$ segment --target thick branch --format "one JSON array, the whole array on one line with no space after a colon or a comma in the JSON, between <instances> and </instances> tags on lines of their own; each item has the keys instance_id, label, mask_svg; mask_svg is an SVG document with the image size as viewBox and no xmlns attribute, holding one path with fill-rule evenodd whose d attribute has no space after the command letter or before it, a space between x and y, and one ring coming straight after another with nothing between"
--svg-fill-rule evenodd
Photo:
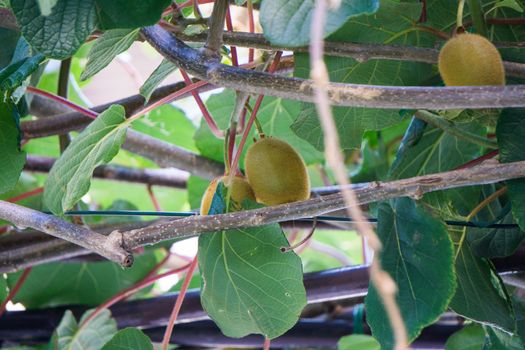
<instances>
[{"instance_id":1,"label":"thick branch","mask_svg":"<svg viewBox=\"0 0 525 350\"><path fill-rule=\"evenodd\" d=\"M127 267L132 265L133 261L133 256L122 248L122 237L117 231L107 236L106 236L83 227L65 221L57 217L45 214L35 210L0 200L0 218L10 222L19 227L30 227L53 236L81 246L123 266Z\"/></svg>"},{"instance_id":2,"label":"thick branch","mask_svg":"<svg viewBox=\"0 0 525 350\"><path fill-rule=\"evenodd\" d=\"M160 166L165 167L171 167L183 170L206 179L212 179L223 174L224 168L222 164L201 156L169 143L135 131L129 130L127 134L126 140L122 148L150 159Z\"/></svg>"},{"instance_id":3,"label":"thick branch","mask_svg":"<svg viewBox=\"0 0 525 350\"><path fill-rule=\"evenodd\" d=\"M519 107L525 106L525 85L458 87L403 87L332 83L327 86L331 105L342 106L401 109L443 109ZM250 93L267 95L308 102L314 102L314 84L311 80L276 76L268 73L251 71L210 61L200 52L188 46L160 26L143 27L142 32L147 41L166 57L183 69L198 78L220 86L245 91Z\"/></svg>"},{"instance_id":4,"label":"thick branch","mask_svg":"<svg viewBox=\"0 0 525 350\"><path fill-rule=\"evenodd\" d=\"M170 239L194 236L207 232L213 232L226 229L252 227L295 219L315 216L341 209L346 207L340 193L303 201L258 209L220 215L202 216L196 216L164 223L124 233L124 239L125 247L131 249L136 247L155 243ZM525 176L525 161L501 164L496 161L487 161L476 167L388 182L378 182L352 185L358 199L358 205L405 196L419 198L428 192L460 187L492 183Z\"/></svg>"},{"instance_id":5,"label":"thick branch","mask_svg":"<svg viewBox=\"0 0 525 350\"><path fill-rule=\"evenodd\" d=\"M417 62L436 64L438 59L439 50L431 48L416 47L410 46L390 45L363 43L325 42L325 54L330 56L343 57L351 57L361 62L373 59L393 60ZM298 53L308 53L308 47L296 47L276 46L269 43L262 34L239 32L223 32L223 39L225 44L267 50L292 51ZM525 64L513 62L504 61L505 71L508 76L519 78L525 78ZM185 42L190 42L201 43L205 41L207 33L205 32L199 34L191 35L187 35L183 33L177 33L177 37ZM500 45L504 47L509 46L505 44Z\"/></svg>"},{"instance_id":6,"label":"thick branch","mask_svg":"<svg viewBox=\"0 0 525 350\"><path fill-rule=\"evenodd\" d=\"M180 171L173 169L139 169L131 168L115 165L103 165L96 168L93 175L96 178L129 182L178 188L186 188L187 184L188 175ZM29 155L28 154L24 170L36 172L49 172L56 159L54 158Z\"/></svg>"}]
</instances>

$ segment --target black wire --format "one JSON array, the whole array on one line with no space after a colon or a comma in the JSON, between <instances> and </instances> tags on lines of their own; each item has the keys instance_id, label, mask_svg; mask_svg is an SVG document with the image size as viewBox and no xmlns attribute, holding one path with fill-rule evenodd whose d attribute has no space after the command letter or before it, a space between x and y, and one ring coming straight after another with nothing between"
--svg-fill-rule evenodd
<instances>
[{"instance_id":1,"label":"black wire","mask_svg":"<svg viewBox=\"0 0 525 350\"><path fill-rule=\"evenodd\" d=\"M187 217L197 215L197 212L175 212L167 211L163 212L151 211L121 210L102 210L98 211L94 210L89 211L79 210L77 211L69 211L65 213L65 215L72 216L145 216L168 217ZM520 227L516 224L502 224L492 223L488 224L484 223L460 221L454 220L445 220L445 223L449 226L484 228L501 229L515 229ZM317 221L334 222L344 222L353 223L355 221L347 217L335 216L317 216ZM315 219L312 217L292 220L298 222L311 222ZM377 218L368 218L368 222L373 223L377 223Z\"/></svg>"}]
</instances>

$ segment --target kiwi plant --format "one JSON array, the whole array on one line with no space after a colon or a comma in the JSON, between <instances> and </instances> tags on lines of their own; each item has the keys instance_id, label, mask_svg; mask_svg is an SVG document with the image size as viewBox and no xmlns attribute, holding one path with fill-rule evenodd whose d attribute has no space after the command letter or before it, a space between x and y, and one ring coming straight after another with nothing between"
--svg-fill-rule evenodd
<instances>
[{"instance_id":1,"label":"kiwi plant","mask_svg":"<svg viewBox=\"0 0 525 350\"><path fill-rule=\"evenodd\" d=\"M282 140L272 137L263 137L252 145L248 150L245 159L245 168L247 179L253 190L257 201L263 204L270 205L274 205L298 201L308 199L310 194L309 178L304 161L295 149L286 142Z\"/></svg>"},{"instance_id":2,"label":"kiwi plant","mask_svg":"<svg viewBox=\"0 0 525 350\"><path fill-rule=\"evenodd\" d=\"M440 51L438 62L438 66L440 74L444 82L448 86L467 86L490 85L505 85L505 74L502 59L496 47L486 38L477 34L463 33L454 37L447 41Z\"/></svg>"}]
</instances>

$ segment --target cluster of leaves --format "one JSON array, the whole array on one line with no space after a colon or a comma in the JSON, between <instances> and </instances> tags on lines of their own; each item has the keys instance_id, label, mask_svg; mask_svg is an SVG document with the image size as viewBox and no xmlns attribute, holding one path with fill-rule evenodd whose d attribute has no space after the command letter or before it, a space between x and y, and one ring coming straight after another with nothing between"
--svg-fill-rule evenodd
<instances>
[{"instance_id":1,"label":"cluster of leaves","mask_svg":"<svg viewBox=\"0 0 525 350\"><path fill-rule=\"evenodd\" d=\"M499 188L493 185L479 186L427 194L419 201L403 197L380 204L369 211L378 217L377 232L385 247L381 254L382 265L399 285L397 300L411 340L449 309L473 323L449 339L447 349L463 349L469 342L480 348L524 348L523 303L499 277L490 259L511 255L525 239L525 180L507 181L507 195L493 201L471 219L470 212ZM85 66L76 65L75 77L85 81L104 69L117 55L127 50L139 36L139 28L158 22L170 1L12 0L6 6L14 13L20 30L0 28L0 38L6 47L0 54L0 198L8 198L45 182L44 197L22 204L51 211L59 216L74 206L88 192L108 207L118 194L91 180L90 175L97 165L114 161L135 166L154 166L151 162L119 151L129 126L122 106L112 106L97 117L60 156L47 178L21 176L26 154L21 147L20 118L28 114L26 86L38 84L48 59L84 58L86 47L91 46ZM294 252L281 253L279 248L288 244L278 224L261 227L212 233L198 239L203 306L227 337L241 337L254 332L275 339L293 326L307 300L301 278L304 264ZM485 154L483 148L411 117L414 111L337 107L334 114L341 142L351 160L352 149L361 148L362 160L356 168L349 160L353 181L392 180L451 170ZM162 251L151 249L138 257L133 268L125 272L111 263L54 263L35 267L14 300L30 308L69 304L96 305L143 278L164 257ZM439 39L418 25L423 5L417 0L359 0L342 2L340 10L329 13L325 33L328 41L339 42L390 44L434 48ZM257 115L265 133L287 140L302 154L308 166L323 164L323 136L314 104L266 97ZM428 64L390 60L359 61L351 58L325 57L330 79L335 82L406 86L441 85L434 66ZM224 141L213 136L204 120L196 129L181 112L168 106L133 125L134 129L186 148L217 161L224 162ZM496 132L501 162L525 161L523 109L509 109L501 111L454 111L455 128L483 137ZM103 312L85 326L67 312L50 342L55 349L75 348L74 343L107 349L130 344L151 348L151 341L137 329L118 331L108 312ZM308 44L314 0L262 0L259 15L266 38L273 44L291 47ZM340 340L340 348L360 346L392 348L393 335L380 299L372 285L366 300L367 319L376 340L354 336ZM457 9L454 1L426 0L426 27L446 33L454 27ZM166 195L165 208L197 207L208 182L193 175L189 180L187 194ZM206 106L221 129L226 129L235 104L235 94L229 90L208 98ZM514 17L525 8L522 0L506 1L482 1L488 17ZM496 25L490 27L491 40L510 42L525 41L524 26ZM165 59L140 90L146 100L167 75L177 68ZM309 77L309 54L295 52L295 77ZM227 212L224 190L220 185L212 207L213 213ZM459 228L445 225L445 220L468 220L479 223L478 227ZM503 58L523 62L525 57L519 49L502 49ZM32 140L24 149L29 153L41 150L46 141ZM1 278L0 282L13 289L20 273ZM488 229L493 223L518 224L520 228ZM96 29L98 37L93 44L85 44ZM95 338L85 327L92 327L99 332ZM133 200L143 208L144 199ZM46 85L46 74L38 86ZM59 156L54 147L51 155Z\"/></svg>"}]
</instances>

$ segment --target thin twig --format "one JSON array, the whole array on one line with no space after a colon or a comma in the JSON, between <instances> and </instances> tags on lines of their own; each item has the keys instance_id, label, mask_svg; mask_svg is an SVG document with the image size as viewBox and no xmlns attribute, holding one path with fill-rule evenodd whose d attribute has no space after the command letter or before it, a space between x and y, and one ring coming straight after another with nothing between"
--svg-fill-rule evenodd
<instances>
[{"instance_id":1,"label":"thin twig","mask_svg":"<svg viewBox=\"0 0 525 350\"><path fill-rule=\"evenodd\" d=\"M214 4L212 14L210 18L208 35L204 47L204 52L206 56L219 60L220 58L220 54L219 52L222 45L222 36L224 28L226 13L229 7L228 0L216 0Z\"/></svg>"},{"instance_id":2,"label":"thin twig","mask_svg":"<svg viewBox=\"0 0 525 350\"><path fill-rule=\"evenodd\" d=\"M122 238L121 234L115 231L107 237L84 227L73 224L54 216L45 214L35 210L4 201L0 201L0 218L10 222L16 226L21 227L29 227L59 238L63 239L81 246L123 266L128 267L132 265L133 261L133 256L128 252L122 248Z\"/></svg>"},{"instance_id":3,"label":"thin twig","mask_svg":"<svg viewBox=\"0 0 525 350\"><path fill-rule=\"evenodd\" d=\"M192 261L189 267L174 306L168 322L162 343L162 350L167 350L169 346L174 324L177 319L179 313L187 290L198 262L197 256L195 256Z\"/></svg>"},{"instance_id":4,"label":"thin twig","mask_svg":"<svg viewBox=\"0 0 525 350\"><path fill-rule=\"evenodd\" d=\"M342 196L346 205L349 216L356 221L356 226L358 233L367 238L368 243L375 253L370 266L370 279L377 290L389 319L393 332L396 350L405 349L408 345L408 335L401 312L396 300L397 286L392 277L382 268L379 256L382 249L382 244L369 222L365 218L358 204L358 199L351 187L347 186L349 182L344 164L344 158L340 146L338 133L332 113L326 87L329 83L328 73L324 60L324 30L327 8L327 0L316 0L310 34L311 38L310 47L310 74L315 84L314 90L317 110L323 131L326 159L333 171L338 183L342 186Z\"/></svg>"},{"instance_id":5,"label":"thin twig","mask_svg":"<svg viewBox=\"0 0 525 350\"><path fill-rule=\"evenodd\" d=\"M325 42L325 54L330 56L343 57L351 57L361 62L374 59L419 62L432 64L436 64L438 60L439 49L410 46L376 44L370 43L329 42ZM277 50L284 51L292 51L296 53L308 52L308 47L292 47L271 45L262 34L256 34L241 32L224 32L223 37L225 44L271 51ZM525 78L525 64L514 62L504 61L505 72L507 76L519 78ZM200 43L205 41L206 33L191 35L187 35L183 33L177 33L177 37L186 42L193 42ZM497 48L523 47L523 43L505 42L495 43Z\"/></svg>"},{"instance_id":6,"label":"thin twig","mask_svg":"<svg viewBox=\"0 0 525 350\"><path fill-rule=\"evenodd\" d=\"M421 87L387 86L335 83L330 83L326 87L331 105L344 106L395 109L475 109L486 108L519 107L525 106L525 85L457 87ZM141 31L146 40L167 58L186 71L196 77L216 85L257 94L261 94L308 102L315 102L314 90L315 86L313 80L277 76L268 73L249 71L237 67L227 66L215 61L208 60L205 55L188 46L160 26L156 25L149 27L144 27Z\"/></svg>"}]
</instances>

